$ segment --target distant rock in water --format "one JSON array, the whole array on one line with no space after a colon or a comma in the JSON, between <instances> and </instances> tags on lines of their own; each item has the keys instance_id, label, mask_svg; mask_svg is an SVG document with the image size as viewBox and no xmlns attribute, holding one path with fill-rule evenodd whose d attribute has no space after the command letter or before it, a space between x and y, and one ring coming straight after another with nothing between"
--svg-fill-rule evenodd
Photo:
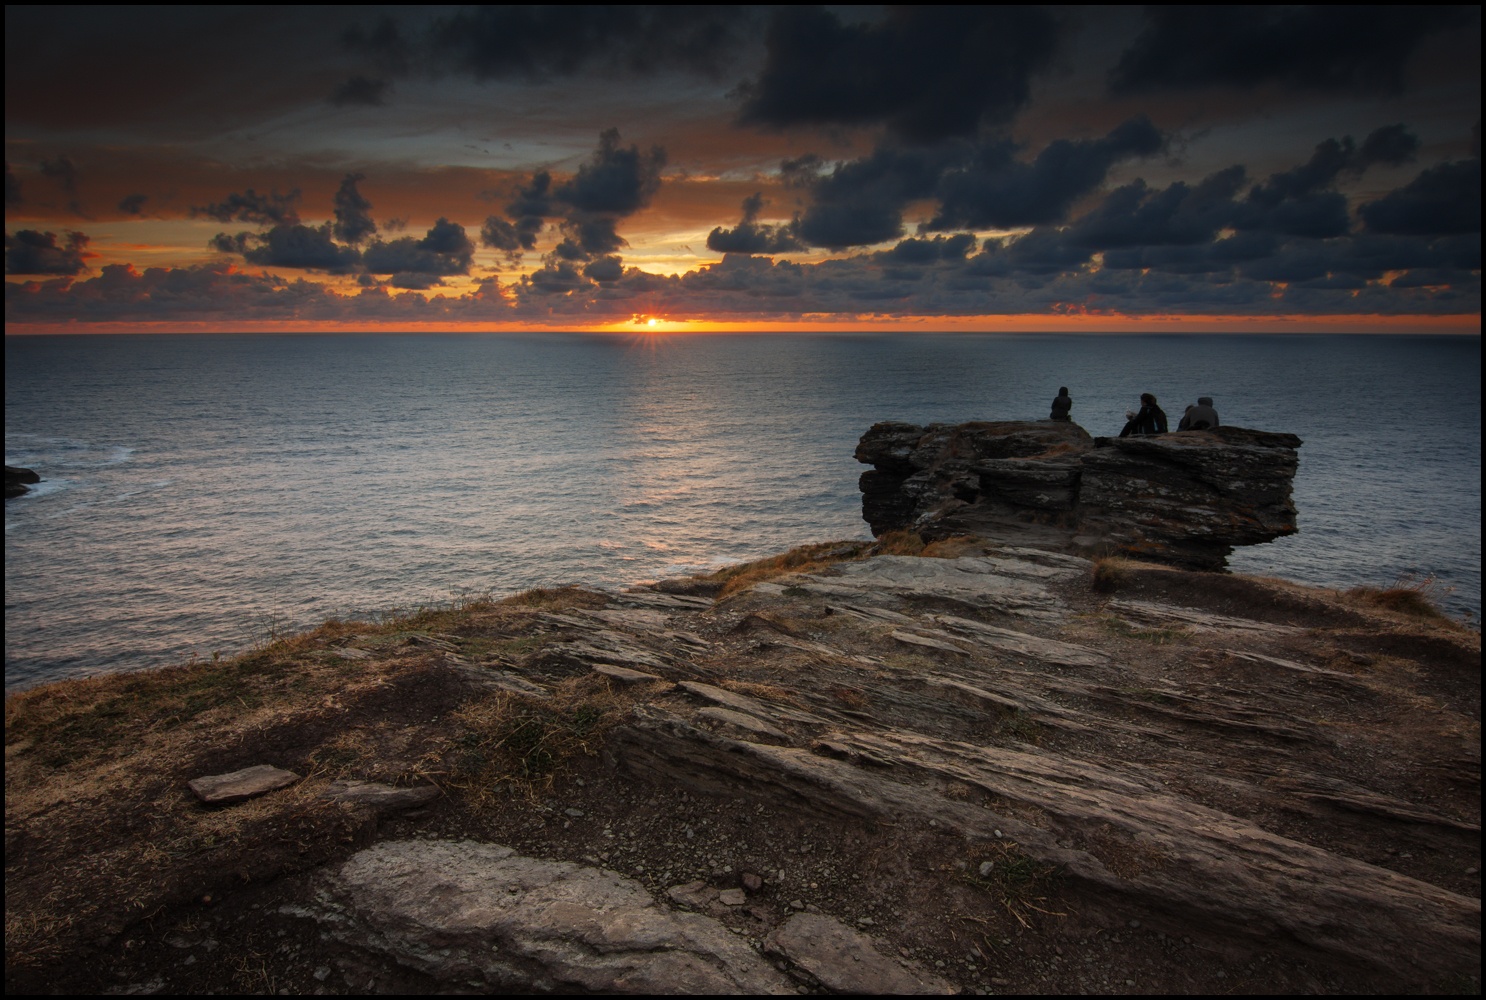
<instances>
[{"instance_id":1,"label":"distant rock in water","mask_svg":"<svg viewBox=\"0 0 1486 1000\"><path fill-rule=\"evenodd\" d=\"M41 481L40 476L32 470L23 468L11 467L7 465L5 469L5 500L21 496L29 492L28 484L35 484Z\"/></svg>"},{"instance_id":2,"label":"distant rock in water","mask_svg":"<svg viewBox=\"0 0 1486 1000\"><path fill-rule=\"evenodd\" d=\"M875 535L909 527L929 539L962 534L1005 537L1009 529L1063 533L1072 548L1110 546L1128 554L1193 569L1223 569L1234 546L1264 543L1297 531L1291 492L1301 440L1294 435L1230 427L1129 438L1093 438L1077 424L1051 421L1011 421L921 426L897 422L877 423L861 438L854 457L875 468L860 477L864 517Z\"/></svg>"}]
</instances>

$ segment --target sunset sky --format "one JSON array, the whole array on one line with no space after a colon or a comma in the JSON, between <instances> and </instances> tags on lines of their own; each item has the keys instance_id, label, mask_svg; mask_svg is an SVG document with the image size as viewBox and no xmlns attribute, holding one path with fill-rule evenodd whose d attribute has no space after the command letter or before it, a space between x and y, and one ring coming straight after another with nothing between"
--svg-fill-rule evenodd
<instances>
[{"instance_id":1,"label":"sunset sky","mask_svg":"<svg viewBox=\"0 0 1486 1000\"><path fill-rule=\"evenodd\" d=\"M445 329L1371 330L1480 332L1480 13L1475 7L304 7L6 7L6 331Z\"/></svg>"}]
</instances>

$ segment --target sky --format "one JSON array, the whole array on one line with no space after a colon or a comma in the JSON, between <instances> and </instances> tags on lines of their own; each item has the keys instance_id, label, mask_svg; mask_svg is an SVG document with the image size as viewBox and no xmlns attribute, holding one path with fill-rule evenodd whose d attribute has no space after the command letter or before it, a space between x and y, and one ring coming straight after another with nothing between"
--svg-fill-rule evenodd
<instances>
[{"instance_id":1,"label":"sky","mask_svg":"<svg viewBox=\"0 0 1486 1000\"><path fill-rule=\"evenodd\" d=\"M1479 333L1481 308L1480 7L900 7L6 6L6 332L334 330L1308 330Z\"/></svg>"}]
</instances>

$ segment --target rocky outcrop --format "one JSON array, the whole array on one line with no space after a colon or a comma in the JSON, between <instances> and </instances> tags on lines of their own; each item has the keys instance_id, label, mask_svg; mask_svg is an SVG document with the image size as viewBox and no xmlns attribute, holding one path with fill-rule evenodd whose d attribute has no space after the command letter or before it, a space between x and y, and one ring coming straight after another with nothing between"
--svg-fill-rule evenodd
<instances>
[{"instance_id":1,"label":"rocky outcrop","mask_svg":"<svg viewBox=\"0 0 1486 1000\"><path fill-rule=\"evenodd\" d=\"M40 477L34 470L7 466L5 468L5 499L12 499L23 495L29 492L28 485L34 485L41 481Z\"/></svg>"},{"instance_id":2,"label":"rocky outcrop","mask_svg":"<svg viewBox=\"0 0 1486 1000\"><path fill-rule=\"evenodd\" d=\"M1234 546L1262 543L1296 532L1296 512L1290 496L1300 441L1295 435L1229 427L1145 437L1093 438L1077 424L1041 421L922 426L893 422L877 423L861 438L854 457L874 468L860 477L864 517L876 535L909 527L929 539L959 534L1006 536L1008 525L1041 525L1043 535L1063 534L1066 548L1107 548L1188 568L1221 570Z\"/></svg>"},{"instance_id":3,"label":"rocky outcrop","mask_svg":"<svg viewBox=\"0 0 1486 1000\"><path fill-rule=\"evenodd\" d=\"M658 995L794 993L790 982L723 925L705 916L673 911L661 905L638 882L601 869L519 856L512 849L494 844L405 841L379 844L352 857L327 882L315 905L289 912L312 917L342 944L417 971L462 993L472 986L491 992L571 992Z\"/></svg>"},{"instance_id":4,"label":"rocky outcrop","mask_svg":"<svg viewBox=\"0 0 1486 1000\"><path fill-rule=\"evenodd\" d=\"M225 686L216 666L87 680L13 697L7 708L7 992L411 995L474 992L1155 994L1478 993L1480 970L1480 634L1449 622L1381 610L1357 597L1237 576L1127 563L1108 592L1091 588L1092 562L1026 541L1015 545L978 540L939 547L942 558L866 554L865 543L808 547L837 553L712 601L715 578L607 594L573 587L384 624L335 622L247 658ZM239 806L204 807L186 792L186 777L270 759L306 777ZM219 701L182 725L182 690Z\"/></svg>"}]
</instances>

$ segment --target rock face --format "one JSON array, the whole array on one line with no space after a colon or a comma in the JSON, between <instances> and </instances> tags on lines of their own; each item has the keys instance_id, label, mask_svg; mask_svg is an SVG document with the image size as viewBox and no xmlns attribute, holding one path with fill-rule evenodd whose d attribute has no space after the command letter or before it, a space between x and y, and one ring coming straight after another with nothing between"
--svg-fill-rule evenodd
<instances>
[{"instance_id":1,"label":"rock face","mask_svg":"<svg viewBox=\"0 0 1486 1000\"><path fill-rule=\"evenodd\" d=\"M5 468L5 498L9 499L21 496L29 492L28 485L34 485L41 481L40 477L34 470L7 466Z\"/></svg>"},{"instance_id":2,"label":"rock face","mask_svg":"<svg viewBox=\"0 0 1486 1000\"><path fill-rule=\"evenodd\" d=\"M1094 438L1075 423L1040 421L921 426L895 422L876 423L860 440L854 457L874 470L862 474L863 515L876 535L908 527L931 539L958 534L1002 535L1009 524L1037 524L1064 533L1069 544L1091 547L1110 545L1129 554L1194 569L1221 569L1234 546L1265 542L1297 531L1291 489L1301 440L1294 435L1227 427L1146 437Z\"/></svg>"},{"instance_id":3,"label":"rock face","mask_svg":"<svg viewBox=\"0 0 1486 1000\"><path fill-rule=\"evenodd\" d=\"M493 844L405 841L381 843L352 857L328 880L319 905L308 912L343 944L417 970L464 993L469 985L500 992L585 992L631 994L778 994L794 992L789 981L749 946L716 921L702 915L674 912L656 902L640 883L606 870L520 856L509 848Z\"/></svg>"}]
</instances>

